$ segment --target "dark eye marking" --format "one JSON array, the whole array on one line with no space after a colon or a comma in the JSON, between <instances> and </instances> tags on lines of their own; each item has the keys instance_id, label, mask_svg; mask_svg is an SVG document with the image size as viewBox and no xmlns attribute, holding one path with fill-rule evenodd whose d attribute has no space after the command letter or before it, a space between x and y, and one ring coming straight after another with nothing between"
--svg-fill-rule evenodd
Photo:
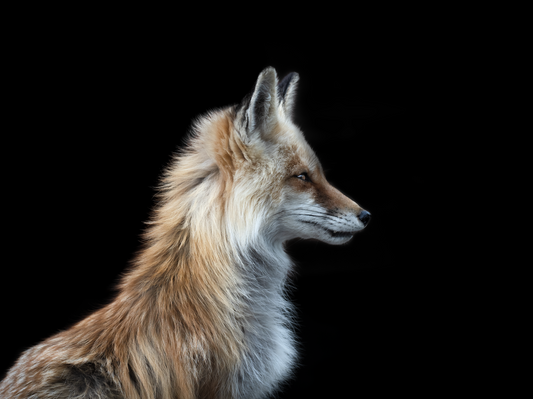
<instances>
[{"instance_id":1,"label":"dark eye marking","mask_svg":"<svg viewBox=\"0 0 533 399\"><path fill-rule=\"evenodd\" d=\"M307 173L308 172L304 172L298 175L297 175L292 176L295 177L306 182L312 182L310 178Z\"/></svg>"}]
</instances>

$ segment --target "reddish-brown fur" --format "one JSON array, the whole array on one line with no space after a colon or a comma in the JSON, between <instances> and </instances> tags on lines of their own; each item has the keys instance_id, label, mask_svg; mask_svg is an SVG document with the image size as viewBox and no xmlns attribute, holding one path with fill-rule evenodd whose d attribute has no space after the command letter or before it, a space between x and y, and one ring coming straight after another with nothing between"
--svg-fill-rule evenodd
<instances>
[{"instance_id":1,"label":"reddish-brown fur","mask_svg":"<svg viewBox=\"0 0 533 399\"><path fill-rule=\"evenodd\" d=\"M114 301L72 327L48 339L38 346L29 350L26 357L20 358L11 373L18 371L18 378L24 378L27 382L20 385L15 397L25 398L57 380L69 368L62 363L67 360L70 365L92 363L101 368L103 374L110 377L128 399L218 397L213 393L218 392L220 397L230 397L229 391L224 394L231 372L238 361L242 343L239 339L243 332L238 329L227 294L236 284L230 270L221 268L232 263L222 248L212 248L208 241L197 235L193 240L185 217L172 210L172 199L183 194L188 188L177 184L181 179L185 184L194 181L188 176L187 181L175 171L170 170L165 181L170 188L160 197L161 203L145 235L146 245L119 286L120 292ZM230 118L223 117L213 127L220 130L219 140L226 140L231 124ZM231 172L233 159L222 151L220 161L225 163L224 171ZM9 387L3 384L0 393L4 399ZM225 190L231 189L231 179L225 179L228 185Z\"/></svg>"}]
</instances>

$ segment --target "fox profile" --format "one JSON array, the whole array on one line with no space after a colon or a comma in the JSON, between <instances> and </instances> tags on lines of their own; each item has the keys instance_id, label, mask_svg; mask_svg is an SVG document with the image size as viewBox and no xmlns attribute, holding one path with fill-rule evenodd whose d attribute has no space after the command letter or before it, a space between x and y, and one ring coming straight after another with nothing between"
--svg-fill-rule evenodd
<instances>
[{"instance_id":1,"label":"fox profile","mask_svg":"<svg viewBox=\"0 0 533 399\"><path fill-rule=\"evenodd\" d=\"M1 399L118 398L137 399L264 398L290 376L297 356L291 328L291 306L285 297L285 284L292 264L283 243L292 238L314 238L330 244L343 244L368 223L371 215L327 183L319 161L292 119L298 75L292 72L279 82L274 68L267 68L259 75L253 92L239 104L209 113L195 122L188 144L165 171L160 187L157 204L144 235L144 246L119 284L119 292L112 302L66 330L25 351L0 384Z\"/></svg>"}]
</instances>

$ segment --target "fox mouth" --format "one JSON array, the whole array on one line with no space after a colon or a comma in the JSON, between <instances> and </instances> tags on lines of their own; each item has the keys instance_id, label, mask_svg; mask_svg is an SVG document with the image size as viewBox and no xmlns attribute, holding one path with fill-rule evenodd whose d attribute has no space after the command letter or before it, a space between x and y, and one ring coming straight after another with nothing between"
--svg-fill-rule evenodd
<instances>
[{"instance_id":1,"label":"fox mouth","mask_svg":"<svg viewBox=\"0 0 533 399\"><path fill-rule=\"evenodd\" d=\"M353 236L356 232L357 231L347 231L349 232L343 231L336 231L326 228L315 222L300 220L301 222L314 225L324 230L330 235L333 237L344 238L348 238Z\"/></svg>"},{"instance_id":2,"label":"fox mouth","mask_svg":"<svg viewBox=\"0 0 533 399\"><path fill-rule=\"evenodd\" d=\"M334 231L324 228L332 237L346 238L351 237L356 233L355 231L351 232L340 232Z\"/></svg>"}]
</instances>

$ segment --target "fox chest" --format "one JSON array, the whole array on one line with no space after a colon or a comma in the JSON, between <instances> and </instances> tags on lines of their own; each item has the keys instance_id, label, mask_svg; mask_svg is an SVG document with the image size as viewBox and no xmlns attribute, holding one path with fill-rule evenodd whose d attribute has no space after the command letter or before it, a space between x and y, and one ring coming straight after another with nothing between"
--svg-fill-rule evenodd
<instances>
[{"instance_id":1,"label":"fox chest","mask_svg":"<svg viewBox=\"0 0 533 399\"><path fill-rule=\"evenodd\" d=\"M238 393L235 397L242 398L263 398L274 390L285 380L289 377L296 359L296 350L292 331L287 328L286 323L279 315L269 314L256 315L245 331L245 340L246 348L238 368L237 376L234 381L234 392Z\"/></svg>"}]
</instances>

